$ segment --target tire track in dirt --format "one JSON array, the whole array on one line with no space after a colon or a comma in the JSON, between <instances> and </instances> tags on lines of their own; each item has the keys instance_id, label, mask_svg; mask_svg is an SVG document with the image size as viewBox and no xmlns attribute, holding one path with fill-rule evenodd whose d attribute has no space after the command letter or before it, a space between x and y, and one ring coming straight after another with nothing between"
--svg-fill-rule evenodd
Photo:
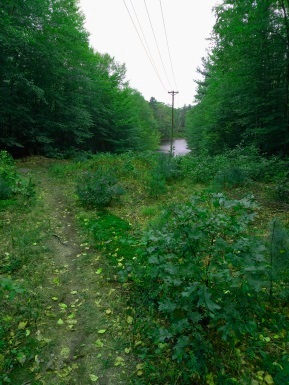
<instances>
[{"instance_id":1,"label":"tire track in dirt","mask_svg":"<svg viewBox=\"0 0 289 385\"><path fill-rule=\"evenodd\" d=\"M32 175L39 183L45 211L50 225L51 232L46 243L48 250L46 258L49 262L44 266L49 266L47 276L42 285L42 293L45 298L45 309L38 327L37 338L43 346L42 352L38 355L34 367L37 379L44 385L65 385L70 384L85 385L95 383L102 385L128 384L126 371L131 372L132 359L126 352L129 346L128 338L124 339L124 334L128 335L128 330L124 331L122 326L126 310L120 300L121 287L117 284L108 283L100 273L101 267L100 256L84 241L75 219L75 206L72 196L71 186L67 186L49 176L47 167L38 167L32 168Z\"/></svg>"}]
</instances>

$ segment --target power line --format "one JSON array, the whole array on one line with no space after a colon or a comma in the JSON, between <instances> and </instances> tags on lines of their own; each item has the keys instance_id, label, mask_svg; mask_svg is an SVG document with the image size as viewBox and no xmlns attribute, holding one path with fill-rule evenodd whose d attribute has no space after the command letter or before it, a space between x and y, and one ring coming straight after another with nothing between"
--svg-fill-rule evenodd
<instances>
[{"instance_id":1,"label":"power line","mask_svg":"<svg viewBox=\"0 0 289 385\"><path fill-rule=\"evenodd\" d=\"M159 73L155 64L152 53L151 52L148 44L144 33L140 22L134 6L132 0L130 0L130 3L132 8L134 12L134 14L138 23L138 25L142 34L144 41L146 45L147 50L150 56L151 61L153 65L155 72Z\"/></svg>"},{"instance_id":2,"label":"power line","mask_svg":"<svg viewBox=\"0 0 289 385\"><path fill-rule=\"evenodd\" d=\"M161 11L162 15L163 24L165 32L166 39L168 51L171 67L172 72L174 80L174 81L176 88L178 88L176 82L175 76L172 63L171 55L169 46L167 32L165 22L164 15L163 11L162 4L161 0L159 0L160 4Z\"/></svg>"},{"instance_id":3,"label":"power line","mask_svg":"<svg viewBox=\"0 0 289 385\"><path fill-rule=\"evenodd\" d=\"M124 3L131 20L138 35L144 49L148 58L152 65L158 78L160 81L165 91L166 91L166 87L165 87L163 82L155 67L153 62L150 57L145 46L137 28L127 5L125 1L126 0L123 0L123 4Z\"/></svg>"},{"instance_id":4,"label":"power line","mask_svg":"<svg viewBox=\"0 0 289 385\"><path fill-rule=\"evenodd\" d=\"M144 0L144 2L146 10L149 20L150 24L153 34L155 42L162 65L164 71L167 79L168 84L171 90L171 87L172 89L167 73L166 68L165 68L161 53L159 47L158 40L157 42L156 36L151 19L146 2L146 0Z\"/></svg>"}]
</instances>

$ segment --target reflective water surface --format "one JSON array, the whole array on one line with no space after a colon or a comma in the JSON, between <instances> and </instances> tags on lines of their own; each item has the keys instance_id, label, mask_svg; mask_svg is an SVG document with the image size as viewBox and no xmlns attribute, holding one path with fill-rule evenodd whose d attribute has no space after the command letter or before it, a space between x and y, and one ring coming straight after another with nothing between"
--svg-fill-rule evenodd
<instances>
[{"instance_id":1,"label":"reflective water surface","mask_svg":"<svg viewBox=\"0 0 289 385\"><path fill-rule=\"evenodd\" d=\"M191 151L187 146L187 141L184 139L175 139L173 142L173 151L174 155L184 155L190 152ZM160 152L169 153L171 148L171 144L170 140L167 140L162 142L160 147L159 150Z\"/></svg>"}]
</instances>

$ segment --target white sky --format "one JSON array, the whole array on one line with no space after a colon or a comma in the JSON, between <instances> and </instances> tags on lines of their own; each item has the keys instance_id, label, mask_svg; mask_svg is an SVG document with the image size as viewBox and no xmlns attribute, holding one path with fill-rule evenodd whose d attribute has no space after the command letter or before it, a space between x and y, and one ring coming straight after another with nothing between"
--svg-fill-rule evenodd
<instances>
[{"instance_id":1,"label":"white sky","mask_svg":"<svg viewBox=\"0 0 289 385\"><path fill-rule=\"evenodd\" d=\"M90 34L90 42L97 52L107 53L120 63L125 63L127 70L127 76L130 86L140 91L148 101L152 95L159 101L170 104L172 99L168 91L180 91L175 100L175 106L180 107L185 104L193 104L196 86L193 79L199 78L196 70L201 64L201 58L206 56L206 50L209 46L209 37L215 20L212 11L212 7L217 4L218 0L161 0L130 0L79 0L80 7L84 13L86 20L85 27ZM135 9L159 75L158 77L145 51L128 13L126 5L129 9L145 45L145 42L133 9ZM171 58L176 84L172 73L162 16L160 3L162 6ZM151 19L162 60L159 55L145 6L146 4ZM159 79L163 81L164 87Z\"/></svg>"}]
</instances>

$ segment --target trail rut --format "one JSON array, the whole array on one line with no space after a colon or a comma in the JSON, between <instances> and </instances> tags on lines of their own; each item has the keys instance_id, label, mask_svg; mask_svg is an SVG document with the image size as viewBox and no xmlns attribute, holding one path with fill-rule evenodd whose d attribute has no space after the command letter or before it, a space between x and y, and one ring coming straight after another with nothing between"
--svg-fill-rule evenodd
<instances>
[{"instance_id":1,"label":"trail rut","mask_svg":"<svg viewBox=\"0 0 289 385\"><path fill-rule=\"evenodd\" d=\"M35 378L44 385L85 385L94 383L105 385L127 384L127 377L126 370L131 371L131 357L124 352L130 345L128 330L124 330L125 308L125 302L121 300L121 288L119 284L108 282L104 275L100 273L102 269L101 257L85 239L76 220L77 211L73 197L72 186L65 185L63 181L52 178L48 172L48 166L33 166L29 171L38 184L39 193L43 202L44 212L49 225L49 233L45 241L45 246L47 250L43 267L47 272L39 290L41 295L44 299L44 307L38 324L37 337L42 346L41 352L36 358L32 369L35 373Z\"/></svg>"}]
</instances>

